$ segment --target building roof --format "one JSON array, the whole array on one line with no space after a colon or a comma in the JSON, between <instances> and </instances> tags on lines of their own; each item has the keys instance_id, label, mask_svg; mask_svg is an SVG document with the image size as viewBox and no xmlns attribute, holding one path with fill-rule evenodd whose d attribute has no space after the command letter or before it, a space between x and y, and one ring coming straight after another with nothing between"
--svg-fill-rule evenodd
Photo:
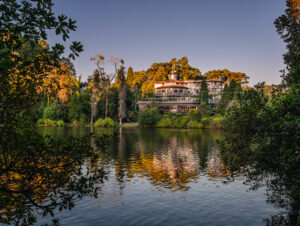
<instances>
[{"instance_id":1,"label":"building roof","mask_svg":"<svg viewBox=\"0 0 300 226\"><path fill-rule=\"evenodd\" d=\"M171 88L182 88L187 89L189 88L181 85L164 85L162 86L156 88L156 89Z\"/></svg>"}]
</instances>

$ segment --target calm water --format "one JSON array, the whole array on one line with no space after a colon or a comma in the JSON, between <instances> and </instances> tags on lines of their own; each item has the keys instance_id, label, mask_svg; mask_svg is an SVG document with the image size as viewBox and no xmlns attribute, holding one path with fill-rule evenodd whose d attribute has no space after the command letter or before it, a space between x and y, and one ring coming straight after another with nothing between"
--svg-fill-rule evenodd
<instances>
[{"instance_id":1,"label":"calm water","mask_svg":"<svg viewBox=\"0 0 300 226\"><path fill-rule=\"evenodd\" d=\"M150 129L122 128L118 139L112 139L106 150L101 152L93 167L103 167L108 174L108 178L102 186L97 199L86 197L76 203L73 209L55 213L55 217L59 218L62 225L202 225L265 225L264 219L276 213L275 209L266 203L265 189L261 188L256 191L249 191L248 187L243 184L244 179L243 175L237 175L234 181L229 181L226 169L220 158L216 143L223 136L222 131L197 130ZM39 132L44 135L52 135L62 138L69 136L80 136L88 134L88 128L39 128ZM97 129L95 133L98 138L102 133L111 134L112 130ZM39 218L37 224L49 223L49 218ZM85 164L91 164L88 160Z\"/></svg>"}]
</instances>

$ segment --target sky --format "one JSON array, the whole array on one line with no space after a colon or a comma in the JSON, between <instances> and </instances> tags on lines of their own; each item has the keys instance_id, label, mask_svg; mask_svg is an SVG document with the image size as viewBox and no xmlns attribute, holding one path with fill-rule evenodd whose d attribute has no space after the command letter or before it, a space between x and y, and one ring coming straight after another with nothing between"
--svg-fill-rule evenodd
<instances>
[{"instance_id":1,"label":"sky","mask_svg":"<svg viewBox=\"0 0 300 226\"><path fill-rule=\"evenodd\" d=\"M174 58L188 57L191 66L199 68L202 74L210 70L219 69L226 69L237 72L243 72L250 76L250 85L265 81L269 84L278 84L281 80L279 70L284 68L282 54L286 51L284 44L276 32L273 22L279 16L284 13L285 5L285 0L84 0L54 0L54 11L59 14L63 13L73 19L77 21L77 30L71 33L71 40L81 41L84 46L84 52L75 60L74 64L78 75L82 74L85 81L96 67L90 60L91 56L100 53L106 57L113 56L123 57L127 69L130 65L134 71L148 69L153 62L166 62ZM56 37L49 35L50 43L56 41ZM112 67L107 65L107 71L111 73Z\"/></svg>"}]
</instances>

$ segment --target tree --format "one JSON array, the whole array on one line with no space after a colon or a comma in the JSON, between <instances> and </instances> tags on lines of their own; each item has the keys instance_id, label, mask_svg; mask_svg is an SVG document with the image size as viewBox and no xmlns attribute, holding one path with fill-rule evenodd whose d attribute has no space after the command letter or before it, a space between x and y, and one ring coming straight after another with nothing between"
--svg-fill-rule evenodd
<instances>
[{"instance_id":1,"label":"tree","mask_svg":"<svg viewBox=\"0 0 300 226\"><path fill-rule=\"evenodd\" d=\"M300 112L299 102L300 96L300 62L299 51L300 41L299 28L300 2L297 0L286 0L287 6L285 14L276 19L275 24L278 33L287 44L287 52L284 56L287 72L283 72L283 84L286 85L285 89L281 89L277 86L273 91L271 97L266 91L264 83L256 85L255 87L244 92L244 101L237 106L233 107L227 116L225 126L226 131L224 140L220 142L221 146L221 152L225 164L230 165L233 170L244 168L244 174L248 176L248 182L252 184L254 189L260 186L262 182L266 182L268 193L268 201L278 207L284 210L283 214L275 215L266 221L268 225L299 225L300 197L300 182L299 178L300 172L300 148L299 144L300 130L299 118Z\"/></svg>"},{"instance_id":2,"label":"tree","mask_svg":"<svg viewBox=\"0 0 300 226\"><path fill-rule=\"evenodd\" d=\"M74 94L72 95L67 105L68 111L68 120L71 122L75 121L79 121L83 123L86 122L87 118L91 115L91 111L90 98L88 92L82 92L84 93Z\"/></svg>"},{"instance_id":3,"label":"tree","mask_svg":"<svg viewBox=\"0 0 300 226\"><path fill-rule=\"evenodd\" d=\"M178 60L175 58L171 59L169 62L155 63L152 64L151 67L146 70L134 72L134 83L140 90L143 96L151 96L154 92L154 87L152 83L154 81L162 81L167 80L167 75L171 73L174 64L176 70L180 76L178 79L181 80L196 80L201 78L201 73L199 69L195 68L188 64L188 60L187 57L183 57ZM129 85L131 87L134 85L130 82Z\"/></svg>"},{"instance_id":4,"label":"tree","mask_svg":"<svg viewBox=\"0 0 300 226\"><path fill-rule=\"evenodd\" d=\"M96 194L98 189L93 185L98 182L102 182L104 175L103 170L91 172L90 169L82 170L83 158L93 156L88 140L71 138L66 141L60 141L49 137L45 138L39 135L30 119L33 110L41 101L43 97L40 92L44 79L53 68L59 66L64 52L64 46L58 43L53 46L46 45L42 40L47 40L47 33L51 31L62 37L63 41L69 39L70 32L76 29L76 22L63 15L56 16L52 9L53 5L52 0L24 0L20 1L10 0L1 0L0 5L1 12L0 21L0 119L0 180L0 202L1 210L0 223L6 224L27 225L35 223L34 213L38 211L43 215L53 215L54 209L72 208L75 201L87 195ZM69 58L74 59L83 49L81 43L75 41L71 44Z\"/></svg>"},{"instance_id":5,"label":"tree","mask_svg":"<svg viewBox=\"0 0 300 226\"><path fill-rule=\"evenodd\" d=\"M207 79L219 79L220 77L220 76L224 78L229 82L230 82L233 80L240 84L247 84L248 82L249 77L244 73L240 72L232 72L227 69L222 69L224 70L215 70L209 71L204 74L204 77Z\"/></svg>"},{"instance_id":6,"label":"tree","mask_svg":"<svg viewBox=\"0 0 300 226\"><path fill-rule=\"evenodd\" d=\"M168 75L166 71L165 72L165 68L161 66L156 72L154 76L153 81L163 81L167 80L167 75Z\"/></svg>"},{"instance_id":7,"label":"tree","mask_svg":"<svg viewBox=\"0 0 300 226\"><path fill-rule=\"evenodd\" d=\"M98 69L96 70L95 70L92 76L92 78L90 82L89 86L91 90L91 119L90 124L92 125L94 122L94 117L96 116L97 104L99 100L100 88L100 84L101 74L104 73L102 70Z\"/></svg>"},{"instance_id":8,"label":"tree","mask_svg":"<svg viewBox=\"0 0 300 226\"><path fill-rule=\"evenodd\" d=\"M134 86L134 82L135 78L132 67L129 67L127 73L126 81L129 86Z\"/></svg>"},{"instance_id":9,"label":"tree","mask_svg":"<svg viewBox=\"0 0 300 226\"><path fill-rule=\"evenodd\" d=\"M287 47L288 52L283 55L284 61L286 65L287 73L283 72L283 82L290 86L295 83L300 82L300 75L296 76L297 74L291 72L295 66L296 59L299 58L300 46L300 12L299 7L300 9L300 4L298 0L287 0L286 5L287 7L284 14L277 18L274 23L277 30L277 32L286 44L286 49Z\"/></svg>"},{"instance_id":10,"label":"tree","mask_svg":"<svg viewBox=\"0 0 300 226\"><path fill-rule=\"evenodd\" d=\"M160 120L161 116L159 112L158 108L154 107L150 107L152 108L147 109L140 113L140 115L138 121L141 126L153 126Z\"/></svg>"},{"instance_id":11,"label":"tree","mask_svg":"<svg viewBox=\"0 0 300 226\"><path fill-rule=\"evenodd\" d=\"M110 88L112 81L116 78L118 70L119 70L119 66L124 64L124 60L122 58L118 57L109 57L109 58L108 62L112 63L115 69L115 72L112 74L108 74L104 72L104 67L99 65L104 65L105 61L105 59L102 55L98 54L90 58L91 62L92 61L96 64L99 76L99 82L101 89L102 94L105 96L105 118L107 118L108 112L109 98L109 94Z\"/></svg>"},{"instance_id":12,"label":"tree","mask_svg":"<svg viewBox=\"0 0 300 226\"><path fill-rule=\"evenodd\" d=\"M231 99L231 94L229 86L226 84L223 90L221 98L217 106L216 112L221 114L224 115L225 113L226 106L227 106Z\"/></svg>"},{"instance_id":13,"label":"tree","mask_svg":"<svg viewBox=\"0 0 300 226\"><path fill-rule=\"evenodd\" d=\"M199 96L200 104L205 103L205 104L209 104L209 96L208 89L206 81L206 79L202 79L200 87L200 91Z\"/></svg>"},{"instance_id":14,"label":"tree","mask_svg":"<svg viewBox=\"0 0 300 226\"><path fill-rule=\"evenodd\" d=\"M122 121L126 116L126 81L124 69L125 71L125 69L122 65L118 71L118 80L120 84L119 91L119 101L118 114L120 125L122 125Z\"/></svg>"}]
</instances>

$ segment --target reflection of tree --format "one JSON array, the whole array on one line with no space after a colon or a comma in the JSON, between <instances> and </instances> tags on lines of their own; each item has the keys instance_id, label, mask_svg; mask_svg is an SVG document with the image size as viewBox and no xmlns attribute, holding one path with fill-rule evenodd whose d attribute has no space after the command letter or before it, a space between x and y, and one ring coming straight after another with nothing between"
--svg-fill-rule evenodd
<instances>
[{"instance_id":1,"label":"reflection of tree","mask_svg":"<svg viewBox=\"0 0 300 226\"><path fill-rule=\"evenodd\" d=\"M2 142L1 148L7 151L1 152L0 177L0 223L11 224L34 224L36 215L48 216L49 215L54 216L54 209L71 209L77 201L88 195L96 198L99 185L96 185L103 182L104 176L104 170L92 170L87 167L83 167L84 159L92 155L89 140L85 138L79 139L70 138L63 140L55 140L49 137L43 138L30 130L18 133L9 133L11 137L5 137L7 142ZM11 144L15 146L8 146ZM11 143L8 139L11 139Z\"/></svg>"},{"instance_id":2,"label":"reflection of tree","mask_svg":"<svg viewBox=\"0 0 300 226\"><path fill-rule=\"evenodd\" d=\"M284 168L280 167L273 163L274 159L270 161L270 157L265 154L252 156L245 161L242 162L236 161L246 156L241 152L232 152L222 148L221 155L231 171L237 171L237 169L243 169L241 170L246 179L245 184L249 185L251 190L255 190L262 186L266 186L267 203L271 204L276 208L280 209L279 213L272 216L268 219L264 219L267 225L300 225L300 207L299 186L295 182L295 178L300 176L296 174L287 174Z\"/></svg>"}]
</instances>

